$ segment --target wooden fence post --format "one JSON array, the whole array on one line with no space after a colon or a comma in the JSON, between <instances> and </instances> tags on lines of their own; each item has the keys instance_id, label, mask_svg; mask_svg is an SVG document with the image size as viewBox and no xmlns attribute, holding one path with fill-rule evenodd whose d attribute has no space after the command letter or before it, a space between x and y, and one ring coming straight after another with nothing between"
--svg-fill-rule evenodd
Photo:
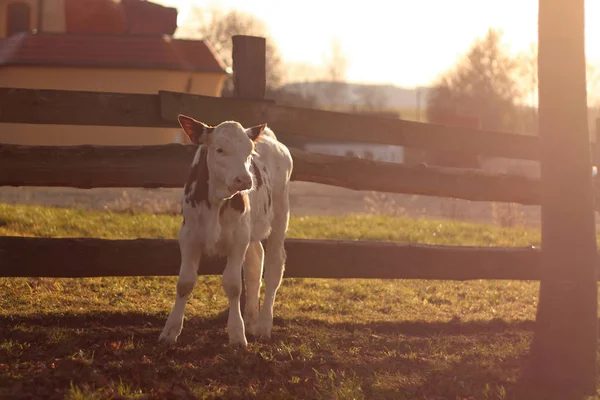
<instances>
[{"instance_id":1,"label":"wooden fence post","mask_svg":"<svg viewBox=\"0 0 600 400\"><path fill-rule=\"evenodd\" d=\"M599 169L600 169L600 118L595 119L595 133L594 135L595 141L593 149L593 155L592 160L595 166ZM597 172L600 174L600 171Z\"/></svg>"},{"instance_id":2,"label":"wooden fence post","mask_svg":"<svg viewBox=\"0 0 600 400\"><path fill-rule=\"evenodd\" d=\"M233 52L232 56L233 62L234 89L235 97L250 99L264 99L266 91L266 39L262 37L236 35L232 37L233 45Z\"/></svg>"},{"instance_id":3,"label":"wooden fence post","mask_svg":"<svg viewBox=\"0 0 600 400\"><path fill-rule=\"evenodd\" d=\"M243 35L236 35L231 37L233 42L232 51L233 73L234 83L234 96L239 98L263 100L266 93L266 39L262 37L249 36ZM244 279L243 281L241 299L241 309L244 310L246 292Z\"/></svg>"},{"instance_id":4,"label":"wooden fence post","mask_svg":"<svg viewBox=\"0 0 600 400\"><path fill-rule=\"evenodd\" d=\"M586 80L584 18L584 0L539 0L539 122L541 158L542 210L542 275L535 333L532 345L532 374L538 390L550 390L561 398L575 398L596 392L597 292L596 268L597 256L595 229L586 93Z\"/></svg>"}]
</instances>

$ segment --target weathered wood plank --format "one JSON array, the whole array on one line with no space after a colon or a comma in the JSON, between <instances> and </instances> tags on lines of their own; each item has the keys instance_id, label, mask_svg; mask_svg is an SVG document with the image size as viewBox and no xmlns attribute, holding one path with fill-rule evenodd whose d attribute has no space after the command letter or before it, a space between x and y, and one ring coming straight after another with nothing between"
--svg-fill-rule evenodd
<instances>
[{"instance_id":1,"label":"weathered wood plank","mask_svg":"<svg viewBox=\"0 0 600 400\"><path fill-rule=\"evenodd\" d=\"M319 183L357 190L374 191L446 197L477 201L513 202L528 205L539 204L539 180L522 176L492 173L474 170L433 167L423 165L411 166L400 164L378 162L355 157L323 155L305 152L301 150L293 149L294 167L293 180Z\"/></svg>"},{"instance_id":2,"label":"weathered wood plank","mask_svg":"<svg viewBox=\"0 0 600 400\"><path fill-rule=\"evenodd\" d=\"M539 157L537 137L503 132L486 131L469 128L446 126L395 119L278 105L272 103L226 98L217 98L162 91L159 94L161 101L161 112L164 119L170 121L176 120L177 114L182 112L212 124L231 119L236 120L247 126L266 122L276 132L313 137L335 141L350 141L394 145L433 150L458 150L471 151L481 155L535 160Z\"/></svg>"},{"instance_id":3,"label":"weathered wood plank","mask_svg":"<svg viewBox=\"0 0 600 400\"><path fill-rule=\"evenodd\" d=\"M288 239L286 243L287 259L285 277L340 278L427 279L461 280L488 279L535 280L539 277L539 250L532 248L489 248L433 246L378 242L330 241ZM178 274L180 256L177 241L153 239L121 240L92 239L88 238L64 239L0 237L0 277L85 277L108 276L158 276ZM224 266L223 260L215 259L202 263L199 274L220 274Z\"/></svg>"},{"instance_id":4,"label":"weathered wood plank","mask_svg":"<svg viewBox=\"0 0 600 400\"><path fill-rule=\"evenodd\" d=\"M266 122L277 132L292 135L301 135L334 141L351 141L394 145L433 150L464 150L487 156L528 159L535 160L539 158L538 138L533 136L446 126L395 119L276 105L272 102L232 98L222 98L161 91L158 95L104 93L0 88L0 123L64 124L85 125L160 127L177 127L176 116L182 112L211 124L234 119L247 126Z\"/></svg>"},{"instance_id":5,"label":"weathered wood plank","mask_svg":"<svg viewBox=\"0 0 600 400\"><path fill-rule=\"evenodd\" d=\"M34 146L0 145L0 186L58 186L82 188L107 187L143 187L147 188L168 187L182 187L184 183L196 149L190 145L173 144L153 146Z\"/></svg>"},{"instance_id":6,"label":"weathered wood plank","mask_svg":"<svg viewBox=\"0 0 600 400\"><path fill-rule=\"evenodd\" d=\"M0 123L56 124L71 125L150 127L178 127L176 120L166 121L161 118L159 98L155 95L93 92L0 88Z\"/></svg>"},{"instance_id":7,"label":"weathered wood plank","mask_svg":"<svg viewBox=\"0 0 600 400\"><path fill-rule=\"evenodd\" d=\"M0 186L59 186L85 188L100 187L182 187L195 150L193 145L172 144L160 146L67 146L63 147L0 145ZM400 164L378 162L357 158L314 154L296 149L291 149L294 160L293 180L320 183L353 189L438 196L483 201L501 201L525 204L539 204L539 182L534 179L517 176L493 174L477 171L421 166L412 167Z\"/></svg>"}]
</instances>

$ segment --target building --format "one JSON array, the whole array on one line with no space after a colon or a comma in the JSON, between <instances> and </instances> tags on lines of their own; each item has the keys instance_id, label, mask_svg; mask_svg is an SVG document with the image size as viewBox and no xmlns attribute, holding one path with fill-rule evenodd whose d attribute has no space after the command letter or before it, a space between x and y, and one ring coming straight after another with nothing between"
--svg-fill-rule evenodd
<instances>
[{"instance_id":1,"label":"building","mask_svg":"<svg viewBox=\"0 0 600 400\"><path fill-rule=\"evenodd\" d=\"M165 90L219 97L226 74L225 66L208 42L200 40L179 40L172 37L177 27L177 10L141 0L0 0L0 87L153 94ZM179 129L106 127L52 126L48 125L0 124L0 143L39 145L66 145L89 144L117 145L160 144L182 141Z\"/></svg>"}]
</instances>

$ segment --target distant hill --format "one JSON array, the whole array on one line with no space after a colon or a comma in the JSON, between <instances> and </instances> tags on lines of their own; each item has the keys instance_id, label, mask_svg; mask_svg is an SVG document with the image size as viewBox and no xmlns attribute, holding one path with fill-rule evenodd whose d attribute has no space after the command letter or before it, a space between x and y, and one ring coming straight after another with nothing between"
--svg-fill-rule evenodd
<instances>
[{"instance_id":1,"label":"distant hill","mask_svg":"<svg viewBox=\"0 0 600 400\"><path fill-rule=\"evenodd\" d=\"M417 100L417 91L420 91L421 97L421 109L425 106L428 93L430 89L426 87L414 88L404 88L389 84L388 85L366 84L336 82L319 81L315 82L300 82L287 84L282 87L283 90L304 94L314 94L320 106L332 106L344 108L363 105L369 96L374 101L379 101L384 108L404 108L414 109L418 107ZM335 97L335 104L332 104L329 94L329 92L333 86L339 95Z\"/></svg>"}]
</instances>

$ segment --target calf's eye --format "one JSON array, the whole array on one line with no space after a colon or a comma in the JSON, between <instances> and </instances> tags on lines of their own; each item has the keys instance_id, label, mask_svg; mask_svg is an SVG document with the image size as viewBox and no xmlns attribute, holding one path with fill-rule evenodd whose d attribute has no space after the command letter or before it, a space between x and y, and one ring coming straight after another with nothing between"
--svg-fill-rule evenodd
<instances>
[{"instance_id":1,"label":"calf's eye","mask_svg":"<svg viewBox=\"0 0 600 400\"><path fill-rule=\"evenodd\" d=\"M224 152L225 151L221 148L217 148L216 152L219 154L223 154Z\"/></svg>"}]
</instances>

